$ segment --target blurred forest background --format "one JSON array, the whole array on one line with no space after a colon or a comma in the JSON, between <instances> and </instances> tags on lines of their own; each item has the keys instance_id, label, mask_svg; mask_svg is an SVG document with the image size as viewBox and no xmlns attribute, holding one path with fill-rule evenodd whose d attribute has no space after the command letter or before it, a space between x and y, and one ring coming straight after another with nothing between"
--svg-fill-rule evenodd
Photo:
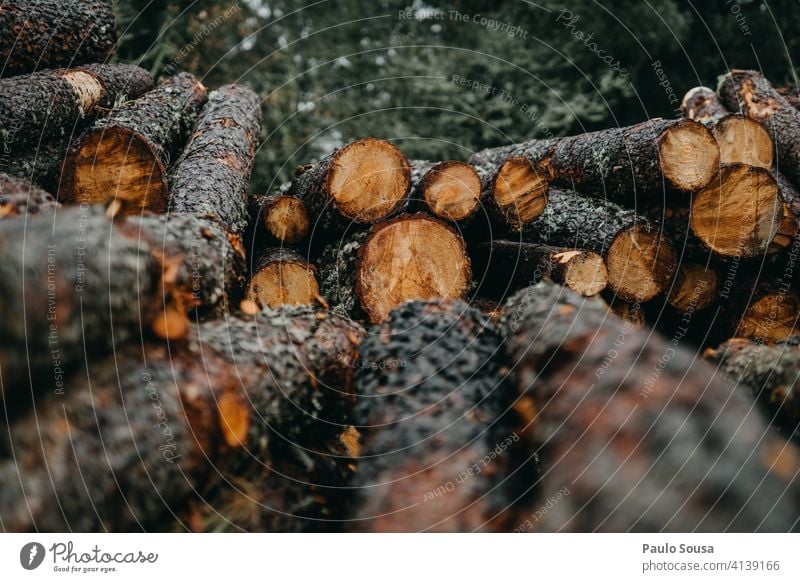
<instances>
[{"instance_id":1,"label":"blurred forest background","mask_svg":"<svg viewBox=\"0 0 800 582\"><path fill-rule=\"evenodd\" d=\"M729 68L757 68L775 83L796 83L800 43L800 0L572 0L568 3L546 0L464 1L410 0L119 0L120 60L138 63L160 76L187 69L213 88L229 82L245 82L263 97L264 133L253 183L256 190L267 191L291 176L295 165L319 158L332 148L369 134L393 140L412 158L465 159L473 150L520 140L634 123L650 117L672 117L685 90L700 84L715 86L717 77Z\"/></svg>"}]
</instances>

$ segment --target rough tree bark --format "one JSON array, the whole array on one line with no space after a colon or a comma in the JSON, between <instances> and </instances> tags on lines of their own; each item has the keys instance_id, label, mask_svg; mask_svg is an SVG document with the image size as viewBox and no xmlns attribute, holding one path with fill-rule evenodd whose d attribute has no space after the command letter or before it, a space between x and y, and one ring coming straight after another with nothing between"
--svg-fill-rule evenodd
<instances>
[{"instance_id":1,"label":"rough tree bark","mask_svg":"<svg viewBox=\"0 0 800 582\"><path fill-rule=\"evenodd\" d=\"M350 529L361 532L474 531L509 531L516 493L507 477L516 467L515 443L520 441L511 407L514 400L503 379L499 334L487 318L460 301L408 303L394 311L386 323L373 329L361 346L361 363L355 379L359 397L357 417L363 437L362 456L353 484L356 494ZM525 466L516 474L524 479L531 466Z\"/></svg>"},{"instance_id":2,"label":"rough tree bark","mask_svg":"<svg viewBox=\"0 0 800 582\"><path fill-rule=\"evenodd\" d=\"M238 472L237 466L262 467L275 457L297 466L306 450L286 443L301 443L327 451L328 435L340 433L349 419L354 400L352 371L362 330L344 319L306 309L265 312L254 318L231 317L227 322L201 323L186 341L170 344L147 343L144 348L124 348L117 358L97 362L71 380L63 396L41 402L35 411L11 425L0 464L0 518L6 530L76 531L162 529L170 512L182 509L198 482L206 482L220 465Z\"/></svg>"},{"instance_id":3,"label":"rough tree bark","mask_svg":"<svg viewBox=\"0 0 800 582\"><path fill-rule=\"evenodd\" d=\"M160 212L167 210L168 196L167 172L171 160L184 144L206 99L206 88L190 74L182 73L161 82L157 88L116 109L107 117L99 121L82 136L65 161L59 198L64 201L94 203L115 200L127 210L138 212L144 209Z\"/></svg>"},{"instance_id":4,"label":"rough tree bark","mask_svg":"<svg viewBox=\"0 0 800 582\"><path fill-rule=\"evenodd\" d=\"M48 141L21 152L4 155L0 154L0 172L13 176L23 178L49 192L58 192L59 188L62 167L69 148L70 140L68 136L62 139L56 139ZM76 124L76 131L83 124ZM76 132L69 132L71 136Z\"/></svg>"},{"instance_id":5,"label":"rough tree bark","mask_svg":"<svg viewBox=\"0 0 800 582\"><path fill-rule=\"evenodd\" d=\"M247 204L247 193L261 127L260 99L252 90L241 85L226 85L212 92L196 123L191 136L181 156L170 171L170 211L179 213L188 212L215 218L230 232L239 235L244 233L248 221Z\"/></svg>"},{"instance_id":6,"label":"rough tree bark","mask_svg":"<svg viewBox=\"0 0 800 582\"><path fill-rule=\"evenodd\" d=\"M716 375L713 367L695 359L695 353L607 314L605 306L551 284L540 283L510 299L501 323L506 339L505 346L520 395L532 399L538 413L536 423L541 442L542 474L540 498L542 503L566 488L568 493L529 527L541 531L713 531L789 531L798 527L798 483L800 462L788 447L793 446L770 431L747 397Z\"/></svg>"},{"instance_id":7,"label":"rough tree bark","mask_svg":"<svg viewBox=\"0 0 800 582\"><path fill-rule=\"evenodd\" d=\"M111 2L107 0L82 0L78 2L67 0L5 0L0 11L0 77L28 73L36 70L70 66L93 62L105 62L115 49L117 38L115 18Z\"/></svg>"},{"instance_id":8,"label":"rough tree bark","mask_svg":"<svg viewBox=\"0 0 800 582\"><path fill-rule=\"evenodd\" d=\"M59 206L58 202L54 199L52 195L32 184L27 180L6 175L0 173L0 219L27 214L31 216L49 210L53 210Z\"/></svg>"}]
</instances>

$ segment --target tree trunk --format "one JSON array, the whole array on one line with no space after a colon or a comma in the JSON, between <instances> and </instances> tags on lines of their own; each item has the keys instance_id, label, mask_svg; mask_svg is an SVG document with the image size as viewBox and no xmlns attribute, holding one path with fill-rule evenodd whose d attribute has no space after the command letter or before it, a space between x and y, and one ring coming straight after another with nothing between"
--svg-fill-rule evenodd
<instances>
[{"instance_id":1,"label":"tree trunk","mask_svg":"<svg viewBox=\"0 0 800 582\"><path fill-rule=\"evenodd\" d=\"M49 193L35 186L27 180L6 175L0 173L0 219L24 215L33 215L50 210L54 210L60 206Z\"/></svg>"},{"instance_id":2,"label":"tree trunk","mask_svg":"<svg viewBox=\"0 0 800 582\"><path fill-rule=\"evenodd\" d=\"M335 310L358 319L365 318L374 324L383 321L391 310L408 300L438 297L450 299L459 299L465 296L471 284L471 268L464 241L456 231L445 223L427 214L419 213L401 215L377 224L367 233L360 232L338 244L330 244L320 260L320 288L325 299Z\"/></svg>"},{"instance_id":3,"label":"tree trunk","mask_svg":"<svg viewBox=\"0 0 800 582\"><path fill-rule=\"evenodd\" d=\"M170 210L179 213L187 212L212 217L230 232L242 236L247 225L247 193L261 128L260 98L251 90L241 85L227 85L211 93L207 103L203 109L183 153L170 171Z\"/></svg>"},{"instance_id":4,"label":"tree trunk","mask_svg":"<svg viewBox=\"0 0 800 582\"><path fill-rule=\"evenodd\" d=\"M693 351L609 315L601 302L588 300L554 285L542 283L517 294L507 305L501 324L506 337L505 346L518 391L534 400L542 460L541 502L563 493L552 509L520 526L526 531L692 531L787 531L796 528L800 499L796 491L800 463L789 467L777 459L790 445L771 433L746 397L716 375L713 367L696 359Z\"/></svg>"},{"instance_id":5,"label":"tree trunk","mask_svg":"<svg viewBox=\"0 0 800 582\"><path fill-rule=\"evenodd\" d=\"M605 264L601 256L592 251L507 240L496 240L477 245L471 252L471 256L475 280L479 285L478 293L483 294L501 301L512 293L546 278L568 287L581 295L590 296L598 294L606 287L608 279Z\"/></svg>"},{"instance_id":6,"label":"tree trunk","mask_svg":"<svg viewBox=\"0 0 800 582\"><path fill-rule=\"evenodd\" d=\"M275 308L285 305L309 305L320 299L320 291L316 276L316 268L311 265L298 253L287 248L267 248L259 252L251 267L251 276L246 295L248 299L258 305Z\"/></svg>"},{"instance_id":7,"label":"tree trunk","mask_svg":"<svg viewBox=\"0 0 800 582\"><path fill-rule=\"evenodd\" d=\"M77 65L94 62L105 62L114 51L117 41L117 32L112 3L106 0L84 0L77 2L70 0L5 0L0 11L0 64L0 76L20 75L38 70Z\"/></svg>"},{"instance_id":8,"label":"tree trunk","mask_svg":"<svg viewBox=\"0 0 800 582\"><path fill-rule=\"evenodd\" d=\"M629 301L646 301L663 292L667 287L677 267L676 253L671 243L662 234L659 225L611 202L606 202L570 191L551 188L547 206L542 216L527 225L522 232L522 237L525 241L560 247L586 249L602 255L605 259L608 273L608 285L623 299Z\"/></svg>"},{"instance_id":9,"label":"tree trunk","mask_svg":"<svg viewBox=\"0 0 800 582\"><path fill-rule=\"evenodd\" d=\"M515 468L515 444L520 440L508 411L514 400L505 385L499 356L501 341L493 325L477 311L458 301L409 303L394 311L387 322L375 328L362 344L360 366L355 380L360 398L356 413L363 436L363 454L352 486L357 490L350 529L361 532L441 532L508 531L516 493L509 476ZM524 478L529 472L523 468L516 475Z\"/></svg>"},{"instance_id":10,"label":"tree trunk","mask_svg":"<svg viewBox=\"0 0 800 582\"><path fill-rule=\"evenodd\" d=\"M800 366L800 353L796 341L770 346L754 343L746 339L736 338L728 341L715 350L709 350L705 355L723 371L734 383L747 389L753 397L759 399L767 408L773 420L787 436L800 440Z\"/></svg>"},{"instance_id":11,"label":"tree trunk","mask_svg":"<svg viewBox=\"0 0 800 582\"><path fill-rule=\"evenodd\" d=\"M6 531L74 531L162 529L168 513L180 510L198 483L206 483L219 467L260 467L278 457L294 467L318 449L327 452L326 435L338 433L349 418L355 395L350 380L360 328L339 318L307 309L265 313L253 318L230 318L225 322L201 323L184 344L145 343L145 352L132 346L121 350L117 358L100 361L72 379L63 396L41 402L33 412L11 425L0 469L0 516ZM310 453L289 444L297 441L310 446Z\"/></svg>"},{"instance_id":12,"label":"tree trunk","mask_svg":"<svg viewBox=\"0 0 800 582\"><path fill-rule=\"evenodd\" d=\"M547 172L552 183L580 191L591 192L632 208L642 207L645 202L665 203L665 185L680 192L693 192L707 185L718 169L719 151L711 132L701 124L690 120L668 120L656 119L628 127L603 130L574 136L531 141L519 144L484 150L473 155L470 162L478 165L491 164L497 165L512 156L524 156Z\"/></svg>"},{"instance_id":13,"label":"tree trunk","mask_svg":"<svg viewBox=\"0 0 800 582\"><path fill-rule=\"evenodd\" d=\"M91 65L70 69L48 70L24 76L0 80L0 147L7 154L54 139L63 139L71 135L77 123L86 118L93 118L107 109L113 108L117 102L126 98L135 98L152 89L154 80L147 72L136 66L120 64L116 65Z\"/></svg>"},{"instance_id":14,"label":"tree trunk","mask_svg":"<svg viewBox=\"0 0 800 582\"><path fill-rule=\"evenodd\" d=\"M34 389L39 387L35 377L63 379L64 370L80 365L84 357L104 353L139 335L181 336L188 329L187 312L194 311L201 316L217 314L238 301L243 280L244 257L239 240L220 229L213 221L189 215L170 217L143 217L113 222L99 208L83 207L61 209L55 218L47 214L22 220L0 221L0 336L3 347L2 362L3 390L12 410L29 401L29 373Z\"/></svg>"},{"instance_id":15,"label":"tree trunk","mask_svg":"<svg viewBox=\"0 0 800 582\"><path fill-rule=\"evenodd\" d=\"M278 193L266 196L251 196L249 202L253 244L255 248L274 246L280 247L302 244L308 235L311 227L309 216L304 204L300 199L290 195Z\"/></svg>"},{"instance_id":16,"label":"tree trunk","mask_svg":"<svg viewBox=\"0 0 800 582\"><path fill-rule=\"evenodd\" d=\"M781 95L773 87L761 74L755 71L733 70L721 79L718 92L723 103L733 112L739 112L763 124L771 134L776 147L777 169L796 183L800 182L800 112L796 109Z\"/></svg>"},{"instance_id":17,"label":"tree trunk","mask_svg":"<svg viewBox=\"0 0 800 582\"><path fill-rule=\"evenodd\" d=\"M338 149L313 166L303 167L294 180L291 193L303 201L312 219L312 230L343 232L354 224L370 224L385 218L398 211L406 204L411 184L411 175L408 161L401 151L388 142L374 138L365 138Z\"/></svg>"},{"instance_id":18,"label":"tree trunk","mask_svg":"<svg viewBox=\"0 0 800 582\"><path fill-rule=\"evenodd\" d=\"M411 204L413 209L426 211L446 221L454 222L463 226L469 223L480 208L481 180L474 168L463 162L451 160L436 163L416 160L411 162L412 176Z\"/></svg>"},{"instance_id":19,"label":"tree trunk","mask_svg":"<svg viewBox=\"0 0 800 582\"><path fill-rule=\"evenodd\" d=\"M168 201L167 171L170 161L184 144L206 99L206 88L190 74L183 73L164 81L155 89L115 110L107 117L99 121L82 136L65 161L59 199L77 203L97 203L116 200L133 213L140 213L142 209L158 212L166 212Z\"/></svg>"},{"instance_id":20,"label":"tree trunk","mask_svg":"<svg viewBox=\"0 0 800 582\"><path fill-rule=\"evenodd\" d=\"M25 179L49 192L58 192L59 188L62 167L69 148L70 140L68 136L62 139L56 139L45 142L30 149L17 153L13 153L6 156L0 154L0 171L9 175ZM77 124L75 128L77 130L83 124Z\"/></svg>"}]
</instances>

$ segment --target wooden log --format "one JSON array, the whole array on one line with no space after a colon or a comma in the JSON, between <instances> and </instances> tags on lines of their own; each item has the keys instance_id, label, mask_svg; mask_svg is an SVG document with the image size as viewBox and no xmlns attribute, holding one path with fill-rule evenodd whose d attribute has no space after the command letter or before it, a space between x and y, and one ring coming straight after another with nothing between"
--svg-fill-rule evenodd
<instances>
[{"instance_id":1,"label":"wooden log","mask_svg":"<svg viewBox=\"0 0 800 582\"><path fill-rule=\"evenodd\" d=\"M294 180L291 193L302 200L312 218L312 230L341 232L353 223L360 224L370 224L385 218L400 210L406 203L411 184L410 165L401 151L388 142L374 138L364 138L335 151L315 165L300 168Z\"/></svg>"},{"instance_id":2,"label":"wooden log","mask_svg":"<svg viewBox=\"0 0 800 582\"><path fill-rule=\"evenodd\" d=\"M593 296L605 289L608 279L605 263L600 255L592 251L507 240L492 240L475 246L470 253L474 275L479 292L501 300L512 293L546 278L565 286L584 296Z\"/></svg>"},{"instance_id":3,"label":"wooden log","mask_svg":"<svg viewBox=\"0 0 800 582\"><path fill-rule=\"evenodd\" d=\"M513 233L517 233L543 213L547 204L549 187L545 171L527 158L520 156L510 156L504 160L496 162L495 160L483 161L475 159L471 160L482 180L482 200L487 212L501 227L505 227Z\"/></svg>"},{"instance_id":4,"label":"wooden log","mask_svg":"<svg viewBox=\"0 0 800 582\"><path fill-rule=\"evenodd\" d=\"M601 302L589 300L553 284L541 283L519 293L508 302L501 324L514 381L520 394L532 397L537 411L536 424L541 445L542 470L539 497L543 502L565 488L568 492L551 511L519 527L545 532L636 531L642 532L727 531L789 531L797 528L800 458L788 465L780 460L790 445L773 433L747 399L690 350L609 315Z\"/></svg>"},{"instance_id":5,"label":"wooden log","mask_svg":"<svg viewBox=\"0 0 800 582\"><path fill-rule=\"evenodd\" d=\"M413 208L427 211L441 219L465 225L473 218L480 208L481 186L481 179L473 167L463 162L451 160L435 163L416 160L411 162L412 178L411 200Z\"/></svg>"},{"instance_id":6,"label":"wooden log","mask_svg":"<svg viewBox=\"0 0 800 582\"><path fill-rule=\"evenodd\" d=\"M375 327L361 346L361 362L355 379L360 399L356 414L363 439L362 457L353 482L356 496L349 529L361 532L439 532L508 531L514 508L513 480L507 478L515 468L514 445L521 440L507 414L513 401L502 379L499 334L483 315L459 301L410 302L395 310L384 324Z\"/></svg>"},{"instance_id":7,"label":"wooden log","mask_svg":"<svg viewBox=\"0 0 800 582\"><path fill-rule=\"evenodd\" d=\"M265 246L276 246L280 247L302 243L308 235L311 227L310 219L304 204L300 199L290 195L278 193L266 196L250 196L250 214L253 225L253 238L260 242L255 243L258 247Z\"/></svg>"},{"instance_id":8,"label":"wooden log","mask_svg":"<svg viewBox=\"0 0 800 582\"><path fill-rule=\"evenodd\" d=\"M117 35L113 4L107 0L84 0L77 2L66 0L5 0L0 11L0 64L0 77L28 73L38 70L78 65L95 62L105 62L111 55L116 47Z\"/></svg>"},{"instance_id":9,"label":"wooden log","mask_svg":"<svg viewBox=\"0 0 800 582\"><path fill-rule=\"evenodd\" d=\"M418 213L401 215L377 224L368 232L359 232L337 244L330 245L320 260L319 282L322 295L334 310L358 319L367 319L373 323L383 321L391 310L408 300L438 297L452 299L464 298L471 284L471 268L464 241L456 231L445 223L427 214Z\"/></svg>"},{"instance_id":10,"label":"wooden log","mask_svg":"<svg viewBox=\"0 0 800 582\"><path fill-rule=\"evenodd\" d=\"M713 304L719 297L719 276L716 269L707 265L687 262L680 265L675 278L667 296L668 303L679 313L686 313L690 311L698 311L706 308Z\"/></svg>"},{"instance_id":11,"label":"wooden log","mask_svg":"<svg viewBox=\"0 0 800 582\"><path fill-rule=\"evenodd\" d=\"M772 419L786 435L795 439L800 439L800 388L798 384L800 376L800 353L796 340L771 346L755 343L745 338L734 338L721 345L717 350L707 350L704 356L714 363L738 386L742 386L755 398L764 404Z\"/></svg>"},{"instance_id":12,"label":"wooden log","mask_svg":"<svg viewBox=\"0 0 800 582\"><path fill-rule=\"evenodd\" d=\"M786 99L788 103L797 109L800 109L800 89L795 85L785 85L787 86L777 87L776 91Z\"/></svg>"},{"instance_id":13,"label":"wooden log","mask_svg":"<svg viewBox=\"0 0 800 582\"><path fill-rule=\"evenodd\" d=\"M711 132L701 124L690 120L671 120L655 119L629 127L608 129L574 136L531 141L519 144L484 150L473 155L470 162L478 164L499 164L510 156L524 156L545 170L553 184L595 194L632 208L642 207L645 201L661 203L670 196L665 190L665 186L679 192L695 192L709 183L717 171L719 163L719 150Z\"/></svg>"},{"instance_id":14,"label":"wooden log","mask_svg":"<svg viewBox=\"0 0 800 582\"><path fill-rule=\"evenodd\" d=\"M320 291L316 276L316 268L311 265L298 253L286 248L268 248L260 252L251 269L252 274L247 288L246 297L258 305L275 308L285 305L309 305L320 298Z\"/></svg>"},{"instance_id":15,"label":"wooden log","mask_svg":"<svg viewBox=\"0 0 800 582\"><path fill-rule=\"evenodd\" d=\"M336 316L307 309L265 312L254 318L231 317L225 322L201 323L184 342L124 348L117 357L92 364L84 373L74 376L60 398L43 401L30 413L10 426L0 470L0 519L6 531L74 531L164 529L165 516L183 507L197 484L206 482L219 466L267 464L274 455L295 466L302 458L300 449L288 449L284 442L314 443L347 422L355 399L351 379L360 328Z\"/></svg>"},{"instance_id":16,"label":"wooden log","mask_svg":"<svg viewBox=\"0 0 800 582\"><path fill-rule=\"evenodd\" d=\"M715 179L693 197L691 204L690 222L693 233L713 252L725 257L753 257L764 254L777 233L783 214L782 202L777 183L767 170L741 164L724 165Z\"/></svg>"},{"instance_id":17,"label":"wooden log","mask_svg":"<svg viewBox=\"0 0 800 582\"><path fill-rule=\"evenodd\" d=\"M187 212L214 218L232 233L239 235L244 233L248 221L247 204L247 193L261 128L260 100L252 90L241 85L226 85L212 92L195 125L190 138L180 158L176 162L169 173L170 195L170 211L180 213Z\"/></svg>"},{"instance_id":18,"label":"wooden log","mask_svg":"<svg viewBox=\"0 0 800 582\"><path fill-rule=\"evenodd\" d=\"M609 287L625 301L646 301L663 292L667 287L677 267L675 249L666 236L662 235L660 225L616 204L574 192L555 188L550 190L548 204L542 216L527 225L521 234L525 241L562 247L588 249L603 256L607 267Z\"/></svg>"},{"instance_id":19,"label":"wooden log","mask_svg":"<svg viewBox=\"0 0 800 582\"><path fill-rule=\"evenodd\" d=\"M63 139L70 136L78 122L86 118L92 119L105 110L113 108L119 101L129 98L135 98L152 89L154 80L146 71L134 65L116 64L112 65L90 65L69 69L46 70L28 75L0 80L0 148L7 154L54 139Z\"/></svg>"},{"instance_id":20,"label":"wooden log","mask_svg":"<svg viewBox=\"0 0 800 582\"><path fill-rule=\"evenodd\" d=\"M83 135L65 160L59 200L79 203L99 203L115 200L124 205L125 212L139 213L143 209L159 212L166 212L168 201L167 172L170 162L184 144L206 99L206 88L190 74L183 73L162 81L155 89L116 109L107 117L99 121Z\"/></svg>"},{"instance_id":21,"label":"wooden log","mask_svg":"<svg viewBox=\"0 0 800 582\"><path fill-rule=\"evenodd\" d=\"M745 272L736 285L736 291L726 297L724 312L718 334L724 338L737 337L746 338L765 343L774 343L785 340L797 334L800 330L800 293L779 281L759 280Z\"/></svg>"},{"instance_id":22,"label":"wooden log","mask_svg":"<svg viewBox=\"0 0 800 582\"><path fill-rule=\"evenodd\" d=\"M759 122L767 128L775 144L775 155L777 162L777 169L797 184L800 180L800 138L797 133L800 126L800 112L796 109L781 95L772 86L760 72L735 69L720 79L718 93L723 103L732 112L741 113Z\"/></svg>"},{"instance_id":23,"label":"wooden log","mask_svg":"<svg viewBox=\"0 0 800 582\"><path fill-rule=\"evenodd\" d=\"M685 94L682 100L680 108L685 118L699 122L711 127L724 117L730 113L720 101L716 93L713 89L703 86L699 86L691 89Z\"/></svg>"},{"instance_id":24,"label":"wooden log","mask_svg":"<svg viewBox=\"0 0 800 582\"><path fill-rule=\"evenodd\" d=\"M211 317L238 303L243 282L244 256L239 240L210 220L187 215L168 217L149 216L111 222L100 207L85 206L61 209L54 217L47 214L22 220L0 221L0 339L0 364L3 380L3 393L11 410L29 399L30 387L40 387L34 378L59 376L63 382L64 372L81 363L87 356L107 353L116 346L142 334L181 338L188 328L187 312Z\"/></svg>"},{"instance_id":25,"label":"wooden log","mask_svg":"<svg viewBox=\"0 0 800 582\"><path fill-rule=\"evenodd\" d=\"M23 151L6 155L0 154L0 171L9 175L25 179L49 192L58 192L63 163L68 151L70 140L68 136L63 139L56 139L48 141ZM82 124L78 123L75 127L76 131Z\"/></svg>"},{"instance_id":26,"label":"wooden log","mask_svg":"<svg viewBox=\"0 0 800 582\"><path fill-rule=\"evenodd\" d=\"M32 184L27 180L10 176L0 173L0 219L24 215L32 215L49 210L54 210L59 207L52 195Z\"/></svg>"}]
</instances>

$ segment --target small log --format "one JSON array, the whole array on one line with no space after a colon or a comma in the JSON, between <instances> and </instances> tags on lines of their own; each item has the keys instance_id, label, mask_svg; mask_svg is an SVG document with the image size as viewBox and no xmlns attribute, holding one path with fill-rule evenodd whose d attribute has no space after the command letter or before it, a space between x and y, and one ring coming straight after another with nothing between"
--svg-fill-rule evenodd
<instances>
[{"instance_id":1,"label":"small log","mask_svg":"<svg viewBox=\"0 0 800 582\"><path fill-rule=\"evenodd\" d=\"M157 88L116 109L107 117L99 121L83 135L65 160L59 199L65 201L90 204L118 200L128 212L139 213L142 209L158 212L166 212L168 201L167 171L170 161L184 144L200 110L206 101L206 88L190 74L183 73L161 82Z\"/></svg>"},{"instance_id":2,"label":"small log","mask_svg":"<svg viewBox=\"0 0 800 582\"><path fill-rule=\"evenodd\" d=\"M679 313L686 313L690 311L698 311L706 308L714 303L719 298L719 275L715 269L706 265L688 262L680 265L675 278L667 296L668 303Z\"/></svg>"},{"instance_id":3,"label":"small log","mask_svg":"<svg viewBox=\"0 0 800 582\"><path fill-rule=\"evenodd\" d=\"M299 198L286 194L276 194L268 196L252 196L250 203L251 208L250 215L254 225L254 239L262 241L265 246L275 246L296 245L305 240L309 233L311 227L309 216L304 204Z\"/></svg>"},{"instance_id":4,"label":"small log","mask_svg":"<svg viewBox=\"0 0 800 582\"><path fill-rule=\"evenodd\" d=\"M746 388L752 396L764 404L776 423L787 435L800 440L800 352L796 340L771 346L755 343L747 339L734 338L721 345L718 349L706 351L705 356L714 363L737 385Z\"/></svg>"},{"instance_id":5,"label":"small log","mask_svg":"<svg viewBox=\"0 0 800 582\"><path fill-rule=\"evenodd\" d=\"M170 211L180 213L192 213L216 218L229 232L239 235L243 234L247 225L247 192L261 128L260 100L252 90L241 85L226 85L212 92L195 125L191 137L182 154L170 171Z\"/></svg>"},{"instance_id":6,"label":"small log","mask_svg":"<svg viewBox=\"0 0 800 582\"><path fill-rule=\"evenodd\" d=\"M259 305L275 308L285 305L310 305L321 296L316 276L316 268L311 265L298 253L289 249L281 248L269 248L262 251L254 263L251 276L246 295L248 299Z\"/></svg>"},{"instance_id":7,"label":"small log","mask_svg":"<svg viewBox=\"0 0 800 582\"><path fill-rule=\"evenodd\" d=\"M90 65L69 69L46 70L28 75L0 80L0 150L9 153L55 139L64 139L70 136L78 123L85 119L91 119L125 99L138 97L153 88L153 79L146 71L134 65L117 64L113 65Z\"/></svg>"},{"instance_id":8,"label":"small log","mask_svg":"<svg viewBox=\"0 0 800 582\"><path fill-rule=\"evenodd\" d=\"M547 194L549 189L546 172L528 159L521 156L511 156L498 163L490 162L484 164L476 160L471 162L476 168L482 182L482 199L485 207L493 219L514 233L520 232L524 227L544 213L548 199Z\"/></svg>"},{"instance_id":9,"label":"small log","mask_svg":"<svg viewBox=\"0 0 800 582\"><path fill-rule=\"evenodd\" d=\"M646 301L663 292L667 287L677 267L676 252L666 236L662 235L659 225L650 220L611 202L603 202L594 197L559 189L551 189L547 206L542 216L527 225L522 233L523 240L561 247L587 249L604 256L608 275L608 286L625 301Z\"/></svg>"},{"instance_id":10,"label":"small log","mask_svg":"<svg viewBox=\"0 0 800 582\"><path fill-rule=\"evenodd\" d=\"M362 330L346 320L309 309L265 312L254 318L231 317L225 321L200 324L185 341L169 345L153 343L122 349L117 357L93 363L84 373L72 377L62 397L41 402L34 411L11 425L0 468L0 522L7 531L74 531L163 529L166 517L183 507L198 483L206 483L219 467L257 466L275 457L295 466L308 458L308 453L287 443L319 443L335 436L349 420L354 402L352 371Z\"/></svg>"},{"instance_id":11,"label":"small log","mask_svg":"<svg viewBox=\"0 0 800 582\"><path fill-rule=\"evenodd\" d=\"M520 395L532 398L536 408L536 428L541 445L542 471L539 494L540 504L567 488L567 495L528 528L544 532L564 531L581 532L603 531L672 532L698 531L787 532L797 528L800 457L787 466L778 459L791 445L772 432L758 413L753 412L751 402L691 351L610 315L601 301L589 300L553 284L542 283L517 294L508 302L501 323L512 376Z\"/></svg>"},{"instance_id":12,"label":"small log","mask_svg":"<svg viewBox=\"0 0 800 582\"><path fill-rule=\"evenodd\" d=\"M710 250L721 256L750 258L764 253L777 233L783 214L782 202L776 181L767 170L741 164L730 164L722 167L716 178L692 198L690 220L692 231Z\"/></svg>"},{"instance_id":13,"label":"small log","mask_svg":"<svg viewBox=\"0 0 800 582\"><path fill-rule=\"evenodd\" d=\"M291 193L302 200L312 218L312 230L341 232L353 223L370 224L387 217L404 207L411 185L411 175L408 160L400 150L388 142L374 138L365 138L338 149L313 166L301 168L294 180Z\"/></svg>"},{"instance_id":14,"label":"small log","mask_svg":"<svg viewBox=\"0 0 800 582\"><path fill-rule=\"evenodd\" d=\"M639 327L643 327L647 325L647 315L642 303L627 301L622 299L609 290L603 294L603 298L608 308L608 312L631 324Z\"/></svg>"},{"instance_id":15,"label":"small log","mask_svg":"<svg viewBox=\"0 0 800 582\"><path fill-rule=\"evenodd\" d=\"M320 286L322 295L334 309L359 319L363 317L374 323L382 322L393 309L408 300L438 297L453 299L464 298L471 284L471 268L464 241L456 231L444 222L423 213L401 215L377 224L368 232L357 233L337 245L330 245L320 260Z\"/></svg>"},{"instance_id":16,"label":"small log","mask_svg":"<svg viewBox=\"0 0 800 582\"><path fill-rule=\"evenodd\" d=\"M362 457L352 485L356 494L349 529L360 532L420 532L508 531L517 497L513 479L507 479L515 470L515 444L522 439L514 430L510 408L513 400L502 379L500 339L494 326L481 314L460 301L409 302L394 311L385 323L373 329L361 346L361 361L355 380L360 397L356 412L362 439ZM524 479L528 468L523 467L515 475Z\"/></svg>"},{"instance_id":17,"label":"small log","mask_svg":"<svg viewBox=\"0 0 800 582\"><path fill-rule=\"evenodd\" d=\"M3 393L13 410L19 397L22 406L29 397L29 378L34 377L33 388L39 389L35 377L60 376L89 356L104 354L129 339L152 332L164 336L180 337L187 330L186 314L194 312L201 316L213 316L238 303L244 278L244 257L239 240L221 229L214 221L187 215L168 217L147 216L112 222L99 207L62 208L54 217L48 213L23 220L0 221L0 339L0 363L3 379Z\"/></svg>"},{"instance_id":18,"label":"small log","mask_svg":"<svg viewBox=\"0 0 800 582\"><path fill-rule=\"evenodd\" d=\"M565 286L584 296L593 296L605 289L608 279L605 263L600 255L592 251L505 240L496 240L477 245L471 252L474 276L480 292L501 300L510 294L546 278Z\"/></svg>"},{"instance_id":19,"label":"small log","mask_svg":"<svg viewBox=\"0 0 800 582\"><path fill-rule=\"evenodd\" d=\"M52 195L32 184L27 180L10 176L0 173L0 219L24 215L32 215L49 210L54 210L60 206Z\"/></svg>"},{"instance_id":20,"label":"small log","mask_svg":"<svg viewBox=\"0 0 800 582\"><path fill-rule=\"evenodd\" d=\"M690 120L671 120L655 119L629 127L608 129L574 136L531 141L519 144L484 150L473 155L471 162L479 165L500 163L511 156L524 156L544 169L553 184L582 191L591 192L632 208L640 207L648 200L663 204L665 193L664 185L679 192L695 192L709 183L717 171L719 163L719 150L711 132L701 124Z\"/></svg>"},{"instance_id":21,"label":"small log","mask_svg":"<svg viewBox=\"0 0 800 582\"><path fill-rule=\"evenodd\" d=\"M742 284L740 290L727 300L725 306L726 321L723 322L727 327L721 328L727 337L739 337L767 343L774 343L785 340L800 333L800 292L771 281L763 281L758 283Z\"/></svg>"},{"instance_id":22,"label":"small log","mask_svg":"<svg viewBox=\"0 0 800 582\"><path fill-rule=\"evenodd\" d=\"M703 86L699 86L691 89L685 94L681 103L680 107L684 117L688 119L696 121L708 126L712 127L725 116L729 115L729 111L725 107L720 101L716 93L713 89Z\"/></svg>"},{"instance_id":23,"label":"small log","mask_svg":"<svg viewBox=\"0 0 800 582\"><path fill-rule=\"evenodd\" d=\"M800 137L798 133L800 125L800 112L789 103L782 95L777 92L760 72L735 69L720 79L718 91L721 101L732 112L741 113L757 121L765 126L772 137L776 148L777 169L797 184L800 180Z\"/></svg>"},{"instance_id":24,"label":"small log","mask_svg":"<svg viewBox=\"0 0 800 582\"><path fill-rule=\"evenodd\" d=\"M78 2L67 0L4 0L0 13L0 77L25 74L38 70L78 65L95 62L105 62L112 54L117 44L117 34L113 3L107 0L82 0Z\"/></svg>"},{"instance_id":25,"label":"small log","mask_svg":"<svg viewBox=\"0 0 800 582\"><path fill-rule=\"evenodd\" d=\"M437 163L418 161L411 162L412 176L412 190L411 201L414 207L427 211L444 220L466 225L480 209L481 183L479 175L473 167L461 161L449 160Z\"/></svg>"}]
</instances>

